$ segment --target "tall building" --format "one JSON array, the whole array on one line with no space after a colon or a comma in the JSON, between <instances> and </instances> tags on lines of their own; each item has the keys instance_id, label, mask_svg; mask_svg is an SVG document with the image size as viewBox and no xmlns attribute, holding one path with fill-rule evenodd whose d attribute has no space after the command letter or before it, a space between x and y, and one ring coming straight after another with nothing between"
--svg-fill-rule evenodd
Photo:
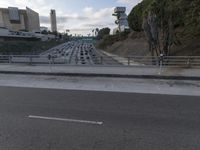
<instances>
[{"instance_id":1,"label":"tall building","mask_svg":"<svg viewBox=\"0 0 200 150\"><path fill-rule=\"evenodd\" d=\"M128 17L126 13L126 7L117 7L114 9L114 13L113 16L116 16L117 20L115 22L118 26L115 30L114 28L114 32L123 32L130 29L129 26L128 21Z\"/></svg>"},{"instance_id":2,"label":"tall building","mask_svg":"<svg viewBox=\"0 0 200 150\"><path fill-rule=\"evenodd\" d=\"M56 15L56 11L55 10L51 10L50 14L51 26L51 31L53 32L57 32L57 24Z\"/></svg>"},{"instance_id":3,"label":"tall building","mask_svg":"<svg viewBox=\"0 0 200 150\"><path fill-rule=\"evenodd\" d=\"M0 27L2 28L6 28L12 31L17 31L24 30L32 32L41 30L40 29L40 27L39 14L36 12L27 7L25 8L27 9L19 9L16 7L10 7L6 8L0 8Z\"/></svg>"},{"instance_id":4,"label":"tall building","mask_svg":"<svg viewBox=\"0 0 200 150\"><path fill-rule=\"evenodd\" d=\"M36 12L27 7L26 9L28 20L28 31L40 31L40 25L39 14Z\"/></svg>"}]
</instances>

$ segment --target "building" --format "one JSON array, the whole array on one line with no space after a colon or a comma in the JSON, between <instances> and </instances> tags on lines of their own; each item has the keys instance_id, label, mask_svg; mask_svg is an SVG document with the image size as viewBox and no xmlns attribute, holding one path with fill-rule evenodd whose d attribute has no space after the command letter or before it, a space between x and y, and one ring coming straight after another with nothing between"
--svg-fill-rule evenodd
<instances>
[{"instance_id":1,"label":"building","mask_svg":"<svg viewBox=\"0 0 200 150\"><path fill-rule=\"evenodd\" d=\"M6 28L11 31L27 31L31 32L40 31L40 27L39 14L36 12L27 7L25 8L27 9L19 9L16 7L10 7L6 8L0 8L0 28Z\"/></svg>"},{"instance_id":2,"label":"building","mask_svg":"<svg viewBox=\"0 0 200 150\"><path fill-rule=\"evenodd\" d=\"M126 13L126 7L117 7L114 9L114 14L112 15L117 17L117 20L114 22L119 26L115 29L113 30L115 31L113 31L115 35L117 32L123 32L127 30L131 30L130 29L128 22L128 17Z\"/></svg>"},{"instance_id":3,"label":"building","mask_svg":"<svg viewBox=\"0 0 200 150\"><path fill-rule=\"evenodd\" d=\"M36 12L27 7L26 6L26 10L28 19L28 24L27 28L28 26L28 31L36 31L34 32L39 31L40 31L40 25L39 14Z\"/></svg>"},{"instance_id":4,"label":"building","mask_svg":"<svg viewBox=\"0 0 200 150\"><path fill-rule=\"evenodd\" d=\"M56 15L56 11L55 10L51 10L50 13L51 29L52 32L57 32L57 24Z\"/></svg>"}]
</instances>

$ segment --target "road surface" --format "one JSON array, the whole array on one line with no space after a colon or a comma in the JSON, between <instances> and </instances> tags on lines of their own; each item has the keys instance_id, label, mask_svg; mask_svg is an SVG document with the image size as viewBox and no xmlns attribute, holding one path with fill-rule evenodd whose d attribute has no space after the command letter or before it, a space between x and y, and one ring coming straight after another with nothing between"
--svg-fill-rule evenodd
<instances>
[{"instance_id":1,"label":"road surface","mask_svg":"<svg viewBox=\"0 0 200 150\"><path fill-rule=\"evenodd\" d=\"M101 52L102 51L97 50L92 42L86 42L79 40L81 41L75 41L67 42L52 48L42 53L41 54L40 56L44 59L48 57L50 55L54 58L54 62L56 63L61 62L66 64L75 65L123 65L112 58L106 55Z\"/></svg>"},{"instance_id":2,"label":"road surface","mask_svg":"<svg viewBox=\"0 0 200 150\"><path fill-rule=\"evenodd\" d=\"M184 96L179 96L125 93L80 91L27 88L0 87L0 150L195 150L200 149L200 97Z\"/></svg>"}]
</instances>

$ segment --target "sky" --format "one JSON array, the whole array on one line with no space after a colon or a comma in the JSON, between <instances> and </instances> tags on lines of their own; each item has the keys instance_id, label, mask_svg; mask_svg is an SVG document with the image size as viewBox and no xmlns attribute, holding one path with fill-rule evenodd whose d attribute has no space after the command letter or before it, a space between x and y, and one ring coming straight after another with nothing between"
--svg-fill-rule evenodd
<instances>
[{"instance_id":1,"label":"sky","mask_svg":"<svg viewBox=\"0 0 200 150\"><path fill-rule=\"evenodd\" d=\"M115 7L118 6L123 6L127 7L127 13L128 15L132 8L140 2L143 0L0 0L0 7L6 8L9 7L17 7L21 9L25 9L27 7L26 6L30 8L39 13L40 17L40 22L41 26L45 26L49 28L50 30L50 18L49 16L51 8L56 10L57 20L57 24L59 32L63 32L69 29L71 34L79 34L83 35L92 34L92 30L96 28L101 28L108 27L112 29L116 27L116 26L115 22L116 18L112 16Z\"/></svg>"}]
</instances>

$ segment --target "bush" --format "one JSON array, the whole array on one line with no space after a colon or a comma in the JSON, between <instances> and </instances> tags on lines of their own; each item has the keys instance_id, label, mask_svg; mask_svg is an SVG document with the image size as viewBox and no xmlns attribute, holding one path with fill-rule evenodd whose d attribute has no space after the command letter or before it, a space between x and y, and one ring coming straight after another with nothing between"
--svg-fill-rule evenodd
<instances>
[{"instance_id":1,"label":"bush","mask_svg":"<svg viewBox=\"0 0 200 150\"><path fill-rule=\"evenodd\" d=\"M97 36L97 40L103 39L104 37L105 36L110 34L110 28L102 28L104 29L100 29Z\"/></svg>"},{"instance_id":2,"label":"bush","mask_svg":"<svg viewBox=\"0 0 200 150\"><path fill-rule=\"evenodd\" d=\"M123 33L119 33L116 35L108 35L104 36L104 38L99 42L98 47L101 49L105 49L109 46L113 44L118 41L122 41L127 39L129 34L129 32L121 32Z\"/></svg>"}]
</instances>

